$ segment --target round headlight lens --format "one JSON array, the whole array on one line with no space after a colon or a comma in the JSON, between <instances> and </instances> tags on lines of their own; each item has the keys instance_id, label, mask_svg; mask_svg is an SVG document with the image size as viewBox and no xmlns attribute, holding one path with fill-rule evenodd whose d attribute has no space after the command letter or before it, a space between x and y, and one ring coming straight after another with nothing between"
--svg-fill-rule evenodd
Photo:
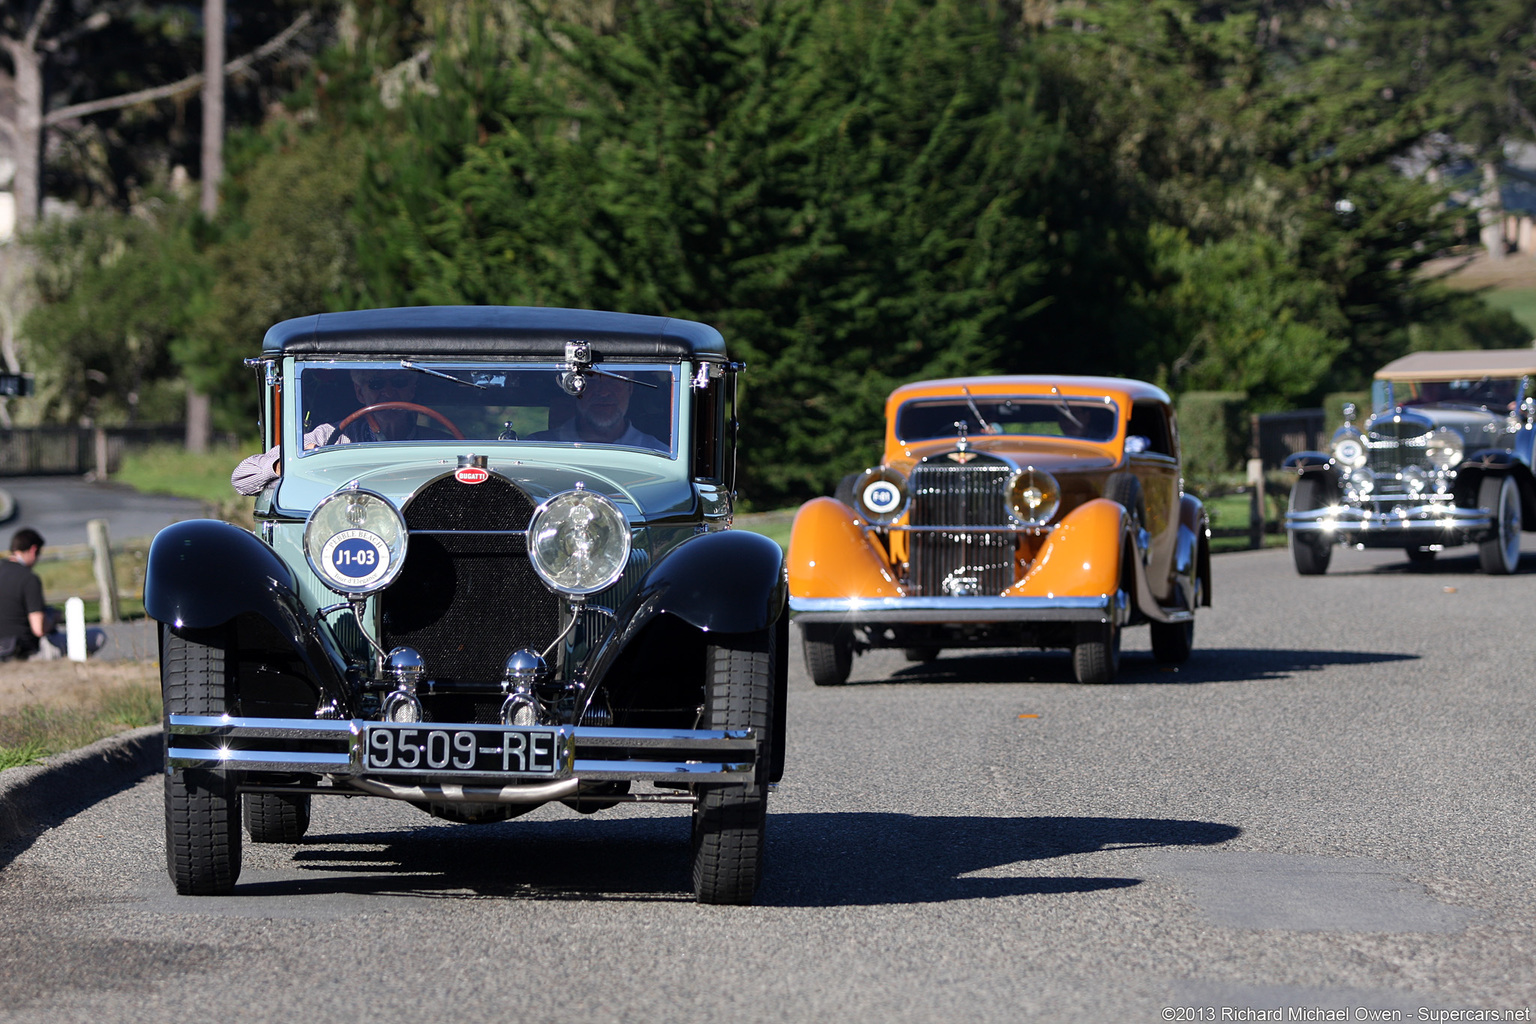
<instances>
[{"instance_id":1,"label":"round headlight lens","mask_svg":"<svg viewBox=\"0 0 1536 1024\"><path fill-rule=\"evenodd\" d=\"M374 593L388 586L403 568L407 545L407 533L403 517L389 500L374 492L358 489L346 489L333 493L318 504L308 519L303 538L304 552L312 570L325 585L338 593L351 596Z\"/></svg>"},{"instance_id":2,"label":"round headlight lens","mask_svg":"<svg viewBox=\"0 0 1536 1024\"><path fill-rule=\"evenodd\" d=\"M1352 490L1361 495L1368 495L1374 491L1375 483L1374 475L1369 470L1362 468L1354 471L1349 478L1349 484Z\"/></svg>"},{"instance_id":3,"label":"round headlight lens","mask_svg":"<svg viewBox=\"0 0 1536 1024\"><path fill-rule=\"evenodd\" d=\"M614 502L601 495L581 489L555 495L534 513L528 532L528 546L530 559L537 573L552 589L571 595L587 595L606 588L619 579L627 563L631 545L629 524Z\"/></svg>"},{"instance_id":4,"label":"round headlight lens","mask_svg":"<svg viewBox=\"0 0 1536 1024\"><path fill-rule=\"evenodd\" d=\"M1409 466L1402 470L1400 477L1411 493L1416 494L1422 493L1428 485L1428 476L1423 469L1416 466Z\"/></svg>"},{"instance_id":5,"label":"round headlight lens","mask_svg":"<svg viewBox=\"0 0 1536 1024\"><path fill-rule=\"evenodd\" d=\"M1332 453L1336 462L1346 467L1357 468L1364 466L1367 460L1367 453L1363 440L1357 435L1349 434L1335 440L1333 444Z\"/></svg>"},{"instance_id":6,"label":"round headlight lens","mask_svg":"<svg viewBox=\"0 0 1536 1024\"><path fill-rule=\"evenodd\" d=\"M877 525L888 525L899 519L906 511L909 495L905 479L901 473L888 467L876 467L865 471L856 481L854 487L854 501L856 510L867 522Z\"/></svg>"},{"instance_id":7,"label":"round headlight lens","mask_svg":"<svg viewBox=\"0 0 1536 1024\"><path fill-rule=\"evenodd\" d=\"M1460 435L1450 428L1442 427L1431 433L1426 446L1426 456L1435 469L1444 472L1456 467L1462 460L1464 453L1464 444Z\"/></svg>"},{"instance_id":8,"label":"round headlight lens","mask_svg":"<svg viewBox=\"0 0 1536 1024\"><path fill-rule=\"evenodd\" d=\"M1060 508L1061 492L1058 481L1047 471L1027 467L1014 474L1008 486L1008 515L1017 523L1027 526L1042 526L1049 522Z\"/></svg>"}]
</instances>

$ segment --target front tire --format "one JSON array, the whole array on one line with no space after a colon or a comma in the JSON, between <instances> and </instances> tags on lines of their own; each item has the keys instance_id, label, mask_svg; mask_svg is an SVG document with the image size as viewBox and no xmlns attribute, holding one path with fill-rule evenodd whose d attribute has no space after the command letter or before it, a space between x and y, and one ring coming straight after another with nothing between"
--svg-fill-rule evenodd
<instances>
[{"instance_id":1,"label":"front tire","mask_svg":"<svg viewBox=\"0 0 1536 1024\"><path fill-rule=\"evenodd\" d=\"M1087 684L1105 684L1113 682L1117 676L1120 657L1121 630L1117 623L1086 623L1079 625L1077 638L1072 650L1074 676L1077 682Z\"/></svg>"},{"instance_id":2,"label":"front tire","mask_svg":"<svg viewBox=\"0 0 1536 1024\"><path fill-rule=\"evenodd\" d=\"M233 781L222 771L174 768L167 766L164 784L167 870L178 895L226 895L233 890L241 869L240 796ZM162 692L165 714L221 715L229 711L227 633L222 630L176 632L162 626Z\"/></svg>"},{"instance_id":3,"label":"front tire","mask_svg":"<svg viewBox=\"0 0 1536 1024\"><path fill-rule=\"evenodd\" d=\"M1411 546L1405 549L1407 559L1412 566L1419 568L1427 567L1433 564L1438 553L1434 548Z\"/></svg>"},{"instance_id":4,"label":"front tire","mask_svg":"<svg viewBox=\"0 0 1536 1024\"><path fill-rule=\"evenodd\" d=\"M1331 557L1332 545L1325 541L1320 541L1310 534L1289 530L1288 542L1296 570L1299 575L1321 575L1326 573ZM1322 484L1315 476L1302 476L1293 484L1288 505L1291 511L1306 511L1324 507Z\"/></svg>"},{"instance_id":5,"label":"front tire","mask_svg":"<svg viewBox=\"0 0 1536 1024\"><path fill-rule=\"evenodd\" d=\"M1503 575L1513 574L1518 566L1520 554L1521 508L1518 487L1512 475L1484 477L1479 483L1478 498L1479 507L1490 510L1494 515L1496 532L1494 537L1479 543L1479 564L1484 573Z\"/></svg>"},{"instance_id":6,"label":"front tire","mask_svg":"<svg viewBox=\"0 0 1536 1024\"><path fill-rule=\"evenodd\" d=\"M845 684L850 676L853 657L852 639L845 630L834 627L806 627L801 637L806 668L814 683L819 686L836 686Z\"/></svg>"},{"instance_id":7,"label":"front tire","mask_svg":"<svg viewBox=\"0 0 1536 1024\"><path fill-rule=\"evenodd\" d=\"M692 823L692 878L697 901L708 904L750 905L760 881L766 823L768 764L763 763L755 779L747 784L698 785ZM774 653L773 630L721 637L706 650L705 708L704 729L754 729L764 738L761 748L765 758L772 747L771 725L774 720Z\"/></svg>"}]
</instances>

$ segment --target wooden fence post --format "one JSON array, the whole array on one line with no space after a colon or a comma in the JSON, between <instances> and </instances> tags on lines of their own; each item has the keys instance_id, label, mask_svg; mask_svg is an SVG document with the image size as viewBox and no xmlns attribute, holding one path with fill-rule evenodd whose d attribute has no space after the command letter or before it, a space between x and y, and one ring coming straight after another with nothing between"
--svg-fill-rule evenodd
<instances>
[{"instance_id":1,"label":"wooden fence post","mask_svg":"<svg viewBox=\"0 0 1536 1024\"><path fill-rule=\"evenodd\" d=\"M100 621L104 624L117 623L120 618L119 597L111 555L107 521L103 519L92 519L87 522L88 543L92 550L95 579L100 593Z\"/></svg>"},{"instance_id":2,"label":"wooden fence post","mask_svg":"<svg viewBox=\"0 0 1536 1024\"><path fill-rule=\"evenodd\" d=\"M1246 469L1247 483L1250 494L1250 548L1261 549L1264 545L1265 518L1266 510L1265 482L1262 459L1252 458L1247 461Z\"/></svg>"}]
</instances>

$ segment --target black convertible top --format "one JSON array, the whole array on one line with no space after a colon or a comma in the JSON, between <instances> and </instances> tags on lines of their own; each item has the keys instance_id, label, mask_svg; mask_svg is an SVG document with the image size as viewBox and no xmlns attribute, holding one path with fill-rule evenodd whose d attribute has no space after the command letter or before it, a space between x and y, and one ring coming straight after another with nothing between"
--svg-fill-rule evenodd
<instances>
[{"instance_id":1,"label":"black convertible top","mask_svg":"<svg viewBox=\"0 0 1536 1024\"><path fill-rule=\"evenodd\" d=\"M419 306L318 314L282 321L265 332L262 356L303 355L337 355L406 356L410 355L517 356L563 359L567 341L590 341L595 360L659 360L724 361L725 349L722 337L714 327L692 321L628 313L560 308L491 306Z\"/></svg>"}]
</instances>

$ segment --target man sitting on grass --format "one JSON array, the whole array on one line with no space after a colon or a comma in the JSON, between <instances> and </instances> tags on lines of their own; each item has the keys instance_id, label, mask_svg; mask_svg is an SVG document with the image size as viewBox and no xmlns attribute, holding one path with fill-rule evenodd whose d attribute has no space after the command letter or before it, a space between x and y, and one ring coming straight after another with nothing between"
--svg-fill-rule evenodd
<instances>
[{"instance_id":1,"label":"man sitting on grass","mask_svg":"<svg viewBox=\"0 0 1536 1024\"><path fill-rule=\"evenodd\" d=\"M0 658L27 658L38 656L46 660L59 657L64 653L65 639L55 632L59 618L58 609L45 606L41 579L32 571L45 541L35 529L22 528L13 535L9 559L0 563Z\"/></svg>"}]
</instances>

